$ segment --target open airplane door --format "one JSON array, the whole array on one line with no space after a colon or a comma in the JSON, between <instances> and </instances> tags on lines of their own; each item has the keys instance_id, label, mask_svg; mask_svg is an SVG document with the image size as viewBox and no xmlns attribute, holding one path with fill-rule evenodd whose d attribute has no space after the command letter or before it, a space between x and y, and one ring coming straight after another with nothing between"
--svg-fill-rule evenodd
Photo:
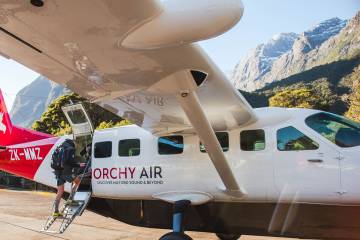
<instances>
[{"instance_id":1,"label":"open airplane door","mask_svg":"<svg viewBox=\"0 0 360 240\"><path fill-rule=\"evenodd\" d=\"M60 218L52 216L49 216L42 231L50 233L64 233L78 215L80 217L85 210L92 196L91 175L91 159L90 154L87 155L82 153L92 141L93 129L91 121L82 104L76 104L63 107L61 108L72 128L74 140L76 144L75 161L85 163L85 167L79 170L77 174L80 179L80 184L72 200L78 204L68 204L67 201L60 210L62 217ZM59 220L60 225L52 225ZM58 228L54 231L51 231L50 228Z\"/></svg>"},{"instance_id":2,"label":"open airplane door","mask_svg":"<svg viewBox=\"0 0 360 240\"><path fill-rule=\"evenodd\" d=\"M88 136L93 134L93 126L89 117L84 108L82 104L73 104L75 105L70 105L63 107L62 108L62 112L63 111L68 121L72 128L73 134L75 139L82 136Z\"/></svg>"}]
</instances>

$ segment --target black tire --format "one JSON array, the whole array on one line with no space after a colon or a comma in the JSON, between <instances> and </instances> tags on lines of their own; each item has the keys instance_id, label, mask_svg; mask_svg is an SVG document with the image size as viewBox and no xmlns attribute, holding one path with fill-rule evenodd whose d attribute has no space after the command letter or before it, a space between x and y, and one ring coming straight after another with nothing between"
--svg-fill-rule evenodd
<instances>
[{"instance_id":1,"label":"black tire","mask_svg":"<svg viewBox=\"0 0 360 240\"><path fill-rule=\"evenodd\" d=\"M192 238L187 235L183 233L179 233L171 232L169 233L168 233L162 236L159 240L193 240Z\"/></svg>"},{"instance_id":2,"label":"black tire","mask_svg":"<svg viewBox=\"0 0 360 240\"><path fill-rule=\"evenodd\" d=\"M216 236L221 240L237 240L242 236L239 234L230 234L216 233Z\"/></svg>"}]
</instances>

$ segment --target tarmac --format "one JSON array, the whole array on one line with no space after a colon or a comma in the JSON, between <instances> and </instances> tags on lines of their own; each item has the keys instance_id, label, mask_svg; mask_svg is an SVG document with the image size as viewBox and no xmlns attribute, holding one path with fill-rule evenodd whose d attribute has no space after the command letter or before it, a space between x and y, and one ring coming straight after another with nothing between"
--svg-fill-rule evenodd
<instances>
[{"instance_id":1,"label":"tarmac","mask_svg":"<svg viewBox=\"0 0 360 240\"><path fill-rule=\"evenodd\" d=\"M73 240L79 240L83 239L92 240L156 240L170 230L141 228L128 225L112 219L103 217L89 211L85 211L83 215L75 220L65 233L61 234L50 234L40 232L48 216L51 212L52 203L55 195L51 193L22 191L17 191L0 189L0 239L23 240L54 240L58 239ZM187 232L194 240L213 240L217 239L216 235L207 233ZM240 240L283 240L286 238L270 238L264 237L242 236Z\"/></svg>"}]
</instances>

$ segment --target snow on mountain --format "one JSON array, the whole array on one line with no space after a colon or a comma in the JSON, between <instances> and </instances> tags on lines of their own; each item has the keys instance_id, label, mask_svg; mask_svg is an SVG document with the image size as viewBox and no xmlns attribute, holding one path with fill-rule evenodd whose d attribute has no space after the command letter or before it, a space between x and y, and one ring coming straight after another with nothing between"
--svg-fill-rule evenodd
<instances>
[{"instance_id":1,"label":"snow on mountain","mask_svg":"<svg viewBox=\"0 0 360 240\"><path fill-rule=\"evenodd\" d=\"M246 57L242 59L236 67L233 76L234 85L239 89L246 91L253 91L260 88L273 81L284 78L297 71L301 71L306 66L307 60L307 54L314 50L319 48L326 41L340 33L340 32L346 25L348 21L337 18L333 18L320 23L308 30L298 35L294 33L276 34L271 40L264 44L259 45L256 49L249 52Z\"/></svg>"},{"instance_id":2,"label":"snow on mountain","mask_svg":"<svg viewBox=\"0 0 360 240\"><path fill-rule=\"evenodd\" d=\"M320 23L309 30L304 32L303 36L307 38L309 45L310 43L309 50L311 50L319 46L331 37L337 35L346 25L347 21L337 18L334 18L327 20Z\"/></svg>"},{"instance_id":3,"label":"snow on mountain","mask_svg":"<svg viewBox=\"0 0 360 240\"><path fill-rule=\"evenodd\" d=\"M281 33L273 36L271 40L264 44L257 46L257 48L249 52L246 57L239 62L234 73L233 78L238 83L237 87L241 89L242 88L247 88L248 79L256 80L260 78L264 75L271 70L272 63L280 56L291 49L295 40L297 39L298 35L294 33Z\"/></svg>"}]
</instances>

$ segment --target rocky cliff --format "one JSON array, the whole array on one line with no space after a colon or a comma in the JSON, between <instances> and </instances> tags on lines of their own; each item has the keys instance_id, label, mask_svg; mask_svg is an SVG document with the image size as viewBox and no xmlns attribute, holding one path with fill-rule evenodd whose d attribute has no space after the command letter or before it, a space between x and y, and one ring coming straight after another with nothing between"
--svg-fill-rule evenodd
<instances>
[{"instance_id":1,"label":"rocky cliff","mask_svg":"<svg viewBox=\"0 0 360 240\"><path fill-rule=\"evenodd\" d=\"M275 35L269 42L260 45L256 47L256 49L252 50L248 53L246 57L241 60L236 67L233 78L236 83L236 87L240 89L247 90L254 90L253 82L255 83L265 76L271 69L274 61L282 55L287 52L291 49L295 41L298 37L298 35L294 33L284 33Z\"/></svg>"},{"instance_id":2,"label":"rocky cliff","mask_svg":"<svg viewBox=\"0 0 360 240\"><path fill-rule=\"evenodd\" d=\"M31 83L22 89L17 95L10 113L12 120L15 125L21 126L29 128L35 120L39 119L41 115L45 110L50 103L56 98L64 94L66 91L63 87L57 84L52 82L44 77L40 76Z\"/></svg>"},{"instance_id":3,"label":"rocky cliff","mask_svg":"<svg viewBox=\"0 0 360 240\"><path fill-rule=\"evenodd\" d=\"M268 84L288 77L292 75L311 68L335 60L330 56L335 49L341 49L344 56L338 54L339 51L333 53L336 58L344 58L350 56L354 51L355 45L351 44L354 36L351 32L358 28L357 20L357 16L350 21L342 20L338 18L333 18L322 22L310 29L298 35L294 34L279 34L287 37L287 41L280 41L277 43L284 51L274 56L269 60L253 53L258 50L251 51L238 65L234 71L233 79L235 86L239 89L247 91L253 91L262 88ZM255 49L260 49L264 46L271 44L274 40L274 38L267 43L260 45ZM347 52L344 48L349 42L351 46ZM265 64L266 70L262 70ZM250 72L253 74L248 74Z\"/></svg>"}]
</instances>

